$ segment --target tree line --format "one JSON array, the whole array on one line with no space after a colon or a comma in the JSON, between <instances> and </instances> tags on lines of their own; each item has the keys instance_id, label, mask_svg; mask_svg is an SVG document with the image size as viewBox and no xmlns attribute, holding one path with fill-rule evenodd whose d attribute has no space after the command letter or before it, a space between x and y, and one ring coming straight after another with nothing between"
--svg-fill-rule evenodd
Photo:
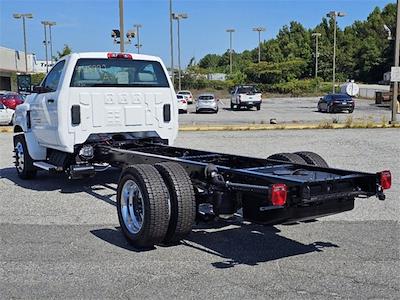
<instances>
[{"instance_id":1,"label":"tree line","mask_svg":"<svg viewBox=\"0 0 400 300\"><path fill-rule=\"evenodd\" d=\"M246 50L241 53L233 52L233 73L228 76L234 82L246 81L261 84L278 85L282 83L313 78L315 74L315 39L311 34L320 32L319 43L319 68L318 76L320 81L332 81L332 65L333 49L334 21L330 18L324 18L315 28L307 29L299 22L293 21L288 25L282 27L275 38L261 42L261 63L258 63L258 47L251 50ZM374 83L381 81L384 73L389 71L394 59L394 40L389 40L384 25L391 29L392 35L395 36L396 14L396 4L388 4L382 9L376 7L370 14L365 21L357 21L343 29L337 25L336 75L339 82L348 79L353 79L359 82ZM192 60L188 67L188 74L203 74L219 72L229 74L229 49L221 55L215 54L207 54L196 64Z\"/></svg>"}]
</instances>

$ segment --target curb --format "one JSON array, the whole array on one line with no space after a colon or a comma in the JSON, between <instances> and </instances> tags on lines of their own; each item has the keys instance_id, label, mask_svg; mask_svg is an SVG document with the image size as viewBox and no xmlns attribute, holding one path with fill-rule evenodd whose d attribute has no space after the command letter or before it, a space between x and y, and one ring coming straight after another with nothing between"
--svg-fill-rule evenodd
<instances>
[{"instance_id":1,"label":"curb","mask_svg":"<svg viewBox=\"0 0 400 300\"><path fill-rule=\"evenodd\" d=\"M1 126L0 129L0 133L13 133L13 127L9 126L4 126L6 127Z\"/></svg>"},{"instance_id":2,"label":"curb","mask_svg":"<svg viewBox=\"0 0 400 300\"><path fill-rule=\"evenodd\" d=\"M254 125L250 124L246 125L217 125L209 126L205 125L201 126L180 126L178 131L245 131L268 130L296 130L319 129L360 129L383 128L400 128L400 124L396 124L390 125L391 124L371 123L357 123L349 125L345 124L322 123L320 124L291 124L269 125Z\"/></svg>"}]
</instances>

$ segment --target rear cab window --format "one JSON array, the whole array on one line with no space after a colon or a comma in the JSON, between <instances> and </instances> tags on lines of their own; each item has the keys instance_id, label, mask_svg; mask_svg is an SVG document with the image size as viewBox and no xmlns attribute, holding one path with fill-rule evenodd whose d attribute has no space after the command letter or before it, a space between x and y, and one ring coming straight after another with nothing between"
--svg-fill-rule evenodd
<instances>
[{"instance_id":1,"label":"rear cab window","mask_svg":"<svg viewBox=\"0 0 400 300\"><path fill-rule=\"evenodd\" d=\"M243 87L239 87L237 93L242 94L253 94L258 93L257 89L255 87L251 86L245 86Z\"/></svg>"},{"instance_id":2,"label":"rear cab window","mask_svg":"<svg viewBox=\"0 0 400 300\"><path fill-rule=\"evenodd\" d=\"M169 87L169 83L160 62L155 61L123 59L118 58L104 59L83 58L78 60L74 69L73 75L71 80L70 87Z\"/></svg>"}]
</instances>

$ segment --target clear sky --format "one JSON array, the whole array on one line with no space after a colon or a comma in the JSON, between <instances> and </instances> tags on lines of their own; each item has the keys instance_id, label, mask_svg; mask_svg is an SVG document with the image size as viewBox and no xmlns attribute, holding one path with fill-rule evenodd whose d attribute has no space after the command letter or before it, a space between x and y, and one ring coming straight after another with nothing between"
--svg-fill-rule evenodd
<instances>
[{"instance_id":1,"label":"clear sky","mask_svg":"<svg viewBox=\"0 0 400 300\"><path fill-rule=\"evenodd\" d=\"M235 50L239 52L257 47L257 33L252 31L253 27L262 26L267 28L262 39L274 38L281 27L293 20L298 21L308 29L318 24L326 13L332 10L346 11L347 16L339 20L339 26L343 27L350 24L355 20L364 20L376 5L381 7L396 1L380 0L189 0L173 0L174 11L188 13L188 19L181 21L181 42L182 66L186 66L192 56L198 60L208 53L223 53L229 46L229 36L224 29L235 28L233 45ZM30 12L34 18L27 21L28 52L36 53L38 59L44 59L44 32L40 21L45 20L56 21L57 25L52 30L54 52L61 49L67 43L75 52L88 51L118 51L119 46L114 44L110 35L112 28L119 28L119 19L118 0L0 0L0 46L23 50L22 20L13 19L12 14ZM141 32L142 53L161 56L167 65L170 65L169 52L169 0L125 0L125 31L138 23L143 25ZM128 46L126 51L135 52L133 44Z\"/></svg>"}]
</instances>

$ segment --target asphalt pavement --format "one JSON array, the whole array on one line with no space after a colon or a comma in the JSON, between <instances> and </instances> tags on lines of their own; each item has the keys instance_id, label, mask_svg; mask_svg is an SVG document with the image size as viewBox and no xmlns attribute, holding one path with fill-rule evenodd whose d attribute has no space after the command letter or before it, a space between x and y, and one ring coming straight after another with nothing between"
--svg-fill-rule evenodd
<instances>
[{"instance_id":1,"label":"asphalt pavement","mask_svg":"<svg viewBox=\"0 0 400 300\"><path fill-rule=\"evenodd\" d=\"M339 123L349 122L349 118L355 121L372 121L380 123L383 122L387 123L391 117L391 112L389 107L378 105L377 106L373 100L355 99L355 110L351 115L347 112L335 113L323 113L317 111L318 97L297 97L289 98L271 98L263 99L260 111L256 111L255 108L248 110L244 109L238 110L230 110L230 99L221 99L219 105L219 110L218 114L210 113L195 114L195 104L188 104L188 114L180 114L179 121L181 125L200 125L231 124L269 124L270 119L276 119L278 124L287 123L312 123L331 122L334 120Z\"/></svg>"},{"instance_id":2,"label":"asphalt pavement","mask_svg":"<svg viewBox=\"0 0 400 300\"><path fill-rule=\"evenodd\" d=\"M349 129L343 130L266 131L242 132L181 132L176 144L180 146L261 157L266 157L272 153L311 150L322 154L331 166L370 172L389 169L393 172L393 188L387 192L387 199L383 202L374 198L358 200L353 211L319 219L315 222L275 226L254 225L237 221L232 223L220 222L196 225L191 236L180 245L169 247L158 246L153 250L140 252L128 245L119 230L115 204L115 191L119 170L110 170L91 179L80 181L69 181L63 176L50 176L43 172L33 181L22 181L16 175L12 161L12 134L0 134L0 299L37 299L56 298L60 299L159 298L230 298L253 299L259 298L300 299L342 298L363 299L369 298L398 299L400 283L399 261L400 163L398 152L400 148L400 129Z\"/></svg>"}]
</instances>

